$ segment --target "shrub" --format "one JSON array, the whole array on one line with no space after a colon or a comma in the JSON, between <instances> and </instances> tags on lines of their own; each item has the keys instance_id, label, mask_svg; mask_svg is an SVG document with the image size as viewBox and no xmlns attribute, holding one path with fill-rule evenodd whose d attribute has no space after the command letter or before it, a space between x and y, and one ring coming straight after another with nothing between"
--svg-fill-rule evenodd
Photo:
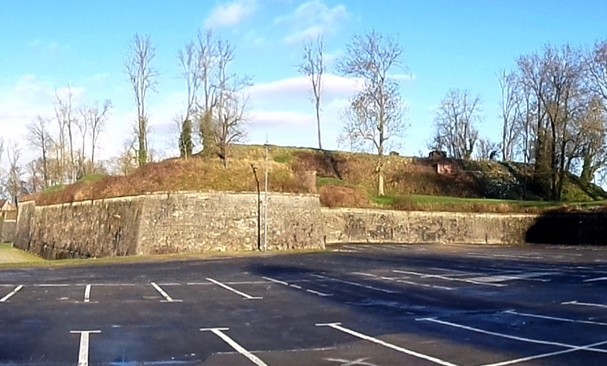
<instances>
[{"instance_id":1,"label":"shrub","mask_svg":"<svg viewBox=\"0 0 607 366\"><path fill-rule=\"evenodd\" d=\"M367 193L361 190L352 187L328 185L320 188L319 192L321 205L332 208L335 207L371 207L370 199Z\"/></svg>"}]
</instances>

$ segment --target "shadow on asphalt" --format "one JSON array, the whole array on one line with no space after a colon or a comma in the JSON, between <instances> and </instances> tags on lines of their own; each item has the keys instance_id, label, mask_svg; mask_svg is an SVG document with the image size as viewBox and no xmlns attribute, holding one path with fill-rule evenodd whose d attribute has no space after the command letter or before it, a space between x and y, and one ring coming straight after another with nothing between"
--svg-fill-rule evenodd
<instances>
[{"instance_id":1,"label":"shadow on asphalt","mask_svg":"<svg viewBox=\"0 0 607 366\"><path fill-rule=\"evenodd\" d=\"M300 275L308 279L312 275L319 275L346 281L354 281L369 288L378 287L395 293L381 293L363 288L344 290L350 285L338 282L334 286L334 296L323 297L318 300L359 314L368 326L358 331L374 337L379 337L394 334L414 335L423 338L431 337L460 347L491 352L500 351L516 357L524 357L543 352L544 348L539 349L537 344L521 342L428 323L419 319L428 317L444 319L470 327L476 327L514 336L533 334L532 338L542 341L561 342L567 344L587 344L607 340L601 330L594 328L580 332L581 326L565 322L557 323L558 332L554 331L555 323L548 320L526 319L504 312L511 310L561 318L588 319L588 312L580 307L565 307L554 301L555 294L563 294L562 301L578 298L580 294L576 291L579 281L564 275L549 282L514 282L504 287L477 286L465 283L454 285L455 291L448 291L405 285L370 278L358 277L354 278L349 274L364 267L366 271L403 268L410 272L430 273L429 267L471 272L477 270L485 273L478 276L488 276L495 275L488 269L494 269L498 272L516 271L526 266L528 272L558 271L558 267L568 263L538 262L523 260L473 258L458 254L440 255L415 254L407 255L368 253L332 253L307 255L321 260L303 260L302 256L287 256L270 258L262 264L249 265L248 271L259 276L275 277ZM604 285L596 283L596 292L605 293ZM593 265L592 260L574 265Z\"/></svg>"},{"instance_id":2,"label":"shadow on asphalt","mask_svg":"<svg viewBox=\"0 0 607 366\"><path fill-rule=\"evenodd\" d=\"M537 244L572 245L586 245L607 246L607 218L607 212L594 212L590 213L586 212L573 213L549 212L542 215L531 228L529 228L526 234L526 242Z\"/></svg>"}]
</instances>

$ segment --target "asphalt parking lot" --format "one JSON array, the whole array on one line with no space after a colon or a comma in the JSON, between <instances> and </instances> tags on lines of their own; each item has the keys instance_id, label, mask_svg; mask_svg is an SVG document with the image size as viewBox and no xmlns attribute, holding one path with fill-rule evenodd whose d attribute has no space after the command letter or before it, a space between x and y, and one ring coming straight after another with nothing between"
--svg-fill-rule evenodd
<instances>
[{"instance_id":1,"label":"asphalt parking lot","mask_svg":"<svg viewBox=\"0 0 607 366\"><path fill-rule=\"evenodd\" d=\"M99 266L85 268L0 270L0 364L27 365L392 365L607 365L607 248L536 246L522 247L411 245L341 245L321 253L174 262Z\"/></svg>"}]
</instances>

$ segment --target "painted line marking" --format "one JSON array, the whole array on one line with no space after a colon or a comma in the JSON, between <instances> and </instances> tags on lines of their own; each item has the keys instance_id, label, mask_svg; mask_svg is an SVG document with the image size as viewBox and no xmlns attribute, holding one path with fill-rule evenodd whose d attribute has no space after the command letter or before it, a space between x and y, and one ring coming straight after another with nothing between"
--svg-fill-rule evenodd
<instances>
[{"instance_id":1,"label":"painted line marking","mask_svg":"<svg viewBox=\"0 0 607 366\"><path fill-rule=\"evenodd\" d=\"M229 285L255 285L266 284L270 281L225 281L222 283ZM189 282L184 285L190 286L194 286L209 285L207 286L214 285L208 282Z\"/></svg>"},{"instance_id":2,"label":"painted line marking","mask_svg":"<svg viewBox=\"0 0 607 366\"><path fill-rule=\"evenodd\" d=\"M78 362L78 366L88 366L89 360L89 342L90 334L98 334L102 332L99 330L95 330L91 331L71 331L70 334L80 334L81 336L80 340L79 353Z\"/></svg>"},{"instance_id":3,"label":"painted line marking","mask_svg":"<svg viewBox=\"0 0 607 366\"><path fill-rule=\"evenodd\" d=\"M587 324L603 326L607 326L607 323L603 322L590 321L586 320L578 320L567 318L554 317L550 316L541 315L517 312L513 310L508 310L503 312L506 313L519 316L537 318L542 319L553 320L557 321L574 323Z\"/></svg>"},{"instance_id":4,"label":"painted line marking","mask_svg":"<svg viewBox=\"0 0 607 366\"><path fill-rule=\"evenodd\" d=\"M397 292L399 291L395 291L376 287L362 284L350 281L334 278L316 274L311 274L311 276L318 278L332 281L351 285L376 291L393 294L399 293Z\"/></svg>"},{"instance_id":5,"label":"painted line marking","mask_svg":"<svg viewBox=\"0 0 607 366\"><path fill-rule=\"evenodd\" d=\"M264 299L261 297L254 297L247 294L243 292L237 290L229 286L222 283L211 278L206 278L208 281L225 289L232 292L237 294L248 300L257 300Z\"/></svg>"},{"instance_id":6,"label":"painted line marking","mask_svg":"<svg viewBox=\"0 0 607 366\"><path fill-rule=\"evenodd\" d=\"M322 297L333 296L330 294L328 294L317 291L315 290L307 289L305 291Z\"/></svg>"},{"instance_id":7,"label":"painted line marking","mask_svg":"<svg viewBox=\"0 0 607 366\"><path fill-rule=\"evenodd\" d=\"M607 281L607 277L599 277L601 278L596 278L584 280L583 282L590 282L603 281Z\"/></svg>"},{"instance_id":8,"label":"painted line marking","mask_svg":"<svg viewBox=\"0 0 607 366\"><path fill-rule=\"evenodd\" d=\"M176 300L172 298L158 285L154 282L151 282L151 285L164 297L166 302L182 302L182 300Z\"/></svg>"},{"instance_id":9,"label":"painted line marking","mask_svg":"<svg viewBox=\"0 0 607 366\"><path fill-rule=\"evenodd\" d=\"M19 285L11 292L5 296L1 299L0 298L0 302L6 302L13 296L23 288L23 285Z\"/></svg>"},{"instance_id":10,"label":"painted line marking","mask_svg":"<svg viewBox=\"0 0 607 366\"><path fill-rule=\"evenodd\" d=\"M444 290L454 290L453 288L444 286L424 284L406 280L399 278L395 278L383 276L368 273L360 272L352 272L352 274L370 277L379 279L383 280L392 281L399 283L401 283L418 286L429 288L439 289Z\"/></svg>"},{"instance_id":11,"label":"painted line marking","mask_svg":"<svg viewBox=\"0 0 607 366\"><path fill-rule=\"evenodd\" d=\"M455 364L430 356L413 351L390 343L384 341L380 339L369 336L347 328L342 326L341 323L329 323L325 324L316 324L317 327L329 327L340 331L344 333L349 334L353 336L391 349L412 356L432 362L440 365L447 366L456 366Z\"/></svg>"},{"instance_id":12,"label":"painted line marking","mask_svg":"<svg viewBox=\"0 0 607 366\"><path fill-rule=\"evenodd\" d=\"M508 285L502 284L482 282L466 279L448 277L440 275L427 274L423 273L408 271L397 270L393 270L393 272L398 273L407 274L411 274L419 276L422 278L436 278L445 280L450 281L463 282L481 285L499 287L504 287Z\"/></svg>"},{"instance_id":13,"label":"painted line marking","mask_svg":"<svg viewBox=\"0 0 607 366\"><path fill-rule=\"evenodd\" d=\"M591 307L606 308L607 308L607 305L601 304L587 303L575 301L570 301L568 302L562 302L561 305L574 305Z\"/></svg>"},{"instance_id":14,"label":"painted line marking","mask_svg":"<svg viewBox=\"0 0 607 366\"><path fill-rule=\"evenodd\" d=\"M495 363L482 365L485 366L504 366L538 359L543 358L579 351L593 350L593 347L601 346L607 344L607 341L599 342L582 346L576 346L572 348L563 350L526 357L512 360Z\"/></svg>"},{"instance_id":15,"label":"painted line marking","mask_svg":"<svg viewBox=\"0 0 607 366\"><path fill-rule=\"evenodd\" d=\"M469 280L484 282L491 282L491 283L508 281L513 280L523 280L543 282L551 282L551 279L540 279L535 277L540 277L550 275L559 274L554 272L528 272L530 273L506 274L497 274L472 278L469 278Z\"/></svg>"},{"instance_id":16,"label":"painted line marking","mask_svg":"<svg viewBox=\"0 0 607 366\"><path fill-rule=\"evenodd\" d=\"M271 282L282 285L288 287L295 287L284 281L268 277L262 277L265 279ZM322 292L309 289L305 289L305 291L322 297L326 297L333 296L333 294L325 293ZM300 287L300 289L302 289L303 290L304 289Z\"/></svg>"},{"instance_id":17,"label":"painted line marking","mask_svg":"<svg viewBox=\"0 0 607 366\"><path fill-rule=\"evenodd\" d=\"M279 280L267 277L262 277L265 279L271 282L279 284L286 286L288 286L290 285L286 282Z\"/></svg>"},{"instance_id":18,"label":"painted line marking","mask_svg":"<svg viewBox=\"0 0 607 366\"><path fill-rule=\"evenodd\" d=\"M500 333L494 332L472 327L440 320L433 318L422 318L416 320L421 321L426 321L461 329L483 334L491 335L503 338L530 343L561 347L571 349L579 346L557 342L547 341L542 340L516 336ZM591 348L586 348L586 350L591 351L602 353L607 353L607 350L603 349Z\"/></svg>"},{"instance_id":19,"label":"painted line marking","mask_svg":"<svg viewBox=\"0 0 607 366\"><path fill-rule=\"evenodd\" d=\"M86 286L84 296L84 303L88 303L90 302L90 298L91 290L92 286L89 284L87 285Z\"/></svg>"},{"instance_id":20,"label":"painted line marking","mask_svg":"<svg viewBox=\"0 0 607 366\"><path fill-rule=\"evenodd\" d=\"M93 285L99 287L129 287L144 286L147 284L141 284L113 283L94 283L90 285ZM80 287L88 285L85 283L75 283L73 284L33 284L28 286L37 287Z\"/></svg>"},{"instance_id":21,"label":"painted line marking","mask_svg":"<svg viewBox=\"0 0 607 366\"><path fill-rule=\"evenodd\" d=\"M228 332L229 328L201 328L200 331L203 332L211 332L223 340L235 350L239 353L244 356L248 359L254 364L258 366L267 366L267 364L265 363L255 355L248 351L232 339L223 332L227 330Z\"/></svg>"}]
</instances>

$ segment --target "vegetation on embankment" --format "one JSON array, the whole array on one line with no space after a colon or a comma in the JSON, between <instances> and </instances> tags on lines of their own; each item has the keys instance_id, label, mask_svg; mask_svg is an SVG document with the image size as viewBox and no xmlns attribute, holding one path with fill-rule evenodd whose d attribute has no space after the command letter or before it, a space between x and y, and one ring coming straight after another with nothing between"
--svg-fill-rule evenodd
<instances>
[{"instance_id":1,"label":"vegetation on embankment","mask_svg":"<svg viewBox=\"0 0 607 366\"><path fill-rule=\"evenodd\" d=\"M197 156L187 160L173 159L149 164L127 176L100 176L88 177L72 185L53 188L29 197L40 205L143 194L150 192L195 191L255 191L257 187L254 171L263 191L265 167L269 170L269 191L305 193L317 190L325 207L371 207L406 210L463 211L486 212L538 212L548 209L562 209L602 207L607 193L595 185L583 186L575 176L568 176L562 202L550 202L533 183L531 167L522 164L487 161L464 161L447 159L441 162L452 166L453 172L446 174L437 173L437 160L395 156L385 156L383 169L386 185L386 196L376 197L376 176L377 156L366 154L271 146L267 156L263 145L239 145L234 148L227 170L219 159L207 159ZM316 183L309 183L310 171L316 171Z\"/></svg>"}]
</instances>

